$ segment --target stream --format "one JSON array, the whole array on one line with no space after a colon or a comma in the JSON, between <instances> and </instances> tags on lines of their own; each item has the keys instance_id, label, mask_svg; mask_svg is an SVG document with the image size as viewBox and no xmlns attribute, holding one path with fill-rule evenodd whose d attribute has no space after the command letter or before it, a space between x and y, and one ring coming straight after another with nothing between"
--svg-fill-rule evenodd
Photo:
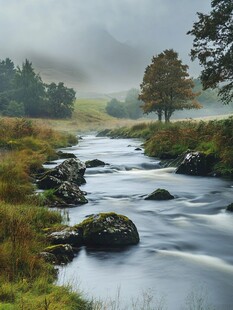
<instances>
[{"instance_id":1,"label":"stream","mask_svg":"<svg viewBox=\"0 0 233 310\"><path fill-rule=\"evenodd\" d=\"M131 302L150 295L154 298L150 309L159 309L155 303L164 302L164 309L174 310L179 309L208 309L207 304L218 310L233 309L233 214L225 211L225 207L233 201L233 185L232 181L211 177L197 177L174 174L174 168L161 168L157 159L145 156L143 150L139 151L134 150L141 144L141 140L129 139L113 139L91 135L86 135L80 141L78 146L63 149L63 151L73 153L82 161L90 160L96 158L109 164L104 167L90 168L86 170L85 178L87 183L80 188L87 192L88 204L68 209L70 221L68 225L73 225L82 221L88 215L101 212L114 212L128 216L137 226L141 241L138 245L112 251L81 248L74 260L64 267L59 267L58 284L67 284L86 293L89 298L104 299L115 299L118 294L123 308ZM144 200L144 196L158 188L167 189L176 199L168 201L154 201ZM185 307L186 303L197 303L201 300L206 304L205 308L191 308Z\"/></svg>"}]
</instances>

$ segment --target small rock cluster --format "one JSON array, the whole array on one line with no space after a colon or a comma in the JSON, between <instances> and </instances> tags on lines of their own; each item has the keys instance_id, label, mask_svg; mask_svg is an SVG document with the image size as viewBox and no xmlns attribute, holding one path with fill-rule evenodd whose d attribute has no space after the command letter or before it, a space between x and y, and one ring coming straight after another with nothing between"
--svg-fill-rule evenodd
<instances>
[{"instance_id":1,"label":"small rock cluster","mask_svg":"<svg viewBox=\"0 0 233 310\"><path fill-rule=\"evenodd\" d=\"M87 219L73 227L67 227L55 232L50 233L46 236L51 245L48 247L40 254L45 260L55 264L65 264L71 261L81 246L87 246L107 248L121 247L138 244L139 240L139 235L136 226L130 219L125 216L110 212L112 213L102 213L89 216Z\"/></svg>"},{"instance_id":2,"label":"small rock cluster","mask_svg":"<svg viewBox=\"0 0 233 310\"><path fill-rule=\"evenodd\" d=\"M77 158L71 158L67 159L59 165L54 168L47 171L40 175L37 181L37 185L39 189L48 190L50 189L53 190L53 194L51 198L45 203L51 207L69 207L72 205L84 204L88 202L85 196L85 192L80 190L79 186L86 183L84 176L86 168L86 165Z\"/></svg>"}]
</instances>

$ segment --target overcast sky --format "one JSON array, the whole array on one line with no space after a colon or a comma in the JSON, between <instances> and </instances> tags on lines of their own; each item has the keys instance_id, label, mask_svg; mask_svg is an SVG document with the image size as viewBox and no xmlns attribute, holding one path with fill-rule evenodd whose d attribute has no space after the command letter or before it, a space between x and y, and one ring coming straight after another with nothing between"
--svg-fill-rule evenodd
<instances>
[{"instance_id":1,"label":"overcast sky","mask_svg":"<svg viewBox=\"0 0 233 310\"><path fill-rule=\"evenodd\" d=\"M191 63L189 55L192 44L192 37L186 35L187 31L191 29L193 22L197 20L196 11L206 13L210 11L210 0L63 0L0 0L0 60L9 57L19 66L25 58L29 58L45 79L56 78L73 85L76 89L94 91L98 90L107 92L125 89L132 87L138 87L142 80L145 67L150 63L152 56L169 48L174 48L179 54L184 63L190 65L190 72L191 76L197 76L200 70L198 63Z\"/></svg>"}]
</instances>

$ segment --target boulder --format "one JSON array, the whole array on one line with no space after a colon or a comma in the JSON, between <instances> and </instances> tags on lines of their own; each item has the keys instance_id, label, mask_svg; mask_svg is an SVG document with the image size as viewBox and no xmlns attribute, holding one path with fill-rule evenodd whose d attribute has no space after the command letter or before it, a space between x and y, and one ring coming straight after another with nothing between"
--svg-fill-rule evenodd
<instances>
[{"instance_id":1,"label":"boulder","mask_svg":"<svg viewBox=\"0 0 233 310\"><path fill-rule=\"evenodd\" d=\"M146 196L145 200L169 200L174 199L174 196L170 194L167 190L164 189L160 189L160 188L156 190L147 196Z\"/></svg>"},{"instance_id":2,"label":"boulder","mask_svg":"<svg viewBox=\"0 0 233 310\"><path fill-rule=\"evenodd\" d=\"M75 159L71 158L73 159L68 159L63 162L59 165L50 171L48 174L57 178L61 180L66 181L72 182L77 184L80 185L85 183L85 181L83 177L86 169L86 165L78 159Z\"/></svg>"},{"instance_id":3,"label":"boulder","mask_svg":"<svg viewBox=\"0 0 233 310\"><path fill-rule=\"evenodd\" d=\"M44 189L57 188L60 182L67 181L74 183L78 185L81 185L86 183L84 176L83 178L86 169L86 165L78 159L75 159L71 158L73 159L68 159L66 160L62 163L54 168L49 170L40 176L39 180L37 182L39 188Z\"/></svg>"},{"instance_id":4,"label":"boulder","mask_svg":"<svg viewBox=\"0 0 233 310\"><path fill-rule=\"evenodd\" d=\"M231 204L227 206L226 210L232 212L233 212L233 203L231 203Z\"/></svg>"},{"instance_id":5,"label":"boulder","mask_svg":"<svg viewBox=\"0 0 233 310\"><path fill-rule=\"evenodd\" d=\"M114 213L102 213L90 216L80 224L76 227L82 229L83 235L84 244L88 246L118 247L137 244L139 241L139 237L137 229L133 222L125 216Z\"/></svg>"},{"instance_id":6,"label":"boulder","mask_svg":"<svg viewBox=\"0 0 233 310\"><path fill-rule=\"evenodd\" d=\"M68 244L72 246L73 247L78 247L83 245L83 239L82 230L80 229L72 229L72 227L68 227L60 231L53 232L48 235L48 239L52 245L63 244Z\"/></svg>"},{"instance_id":7,"label":"boulder","mask_svg":"<svg viewBox=\"0 0 233 310\"><path fill-rule=\"evenodd\" d=\"M76 158L76 157L77 156L72 153L68 153L60 151L57 151L56 153L59 158L59 159L63 159Z\"/></svg>"},{"instance_id":8,"label":"boulder","mask_svg":"<svg viewBox=\"0 0 233 310\"><path fill-rule=\"evenodd\" d=\"M39 189L47 190L48 189L54 189L59 187L62 183L62 181L57 178L54 177L48 174L47 173L44 177L38 180L37 181L37 185Z\"/></svg>"},{"instance_id":9,"label":"boulder","mask_svg":"<svg viewBox=\"0 0 233 310\"><path fill-rule=\"evenodd\" d=\"M39 257L45 259L43 260L49 263L55 264L57 263L57 259L55 255L51 253L47 252L41 252L40 254L39 252Z\"/></svg>"},{"instance_id":10,"label":"boulder","mask_svg":"<svg viewBox=\"0 0 233 310\"><path fill-rule=\"evenodd\" d=\"M187 154L182 162L178 167L176 171L177 174L184 174L196 176L206 176L210 174L213 170L214 165L216 162L216 158L212 155L207 155L201 152L191 152Z\"/></svg>"},{"instance_id":11,"label":"boulder","mask_svg":"<svg viewBox=\"0 0 233 310\"><path fill-rule=\"evenodd\" d=\"M107 165L105 164L106 163L102 161L97 159L93 159L95 160L90 160L85 162L86 167L88 168L99 167Z\"/></svg>"},{"instance_id":12,"label":"boulder","mask_svg":"<svg viewBox=\"0 0 233 310\"><path fill-rule=\"evenodd\" d=\"M56 264L64 264L70 262L74 257L74 252L72 246L68 244L60 244L56 245L53 245L46 248L45 248L43 252L42 252L44 257L50 257L50 258L54 257L57 259L54 261L52 261ZM53 256L49 255L50 254L54 255ZM49 254L45 254L45 253L49 253Z\"/></svg>"},{"instance_id":13,"label":"boulder","mask_svg":"<svg viewBox=\"0 0 233 310\"><path fill-rule=\"evenodd\" d=\"M54 191L54 195L61 199L67 204L84 204L88 202L84 195L85 193L82 191L80 189L76 184L66 181L65 181Z\"/></svg>"},{"instance_id":14,"label":"boulder","mask_svg":"<svg viewBox=\"0 0 233 310\"><path fill-rule=\"evenodd\" d=\"M135 148L135 151L141 151L143 150L139 147Z\"/></svg>"}]
</instances>

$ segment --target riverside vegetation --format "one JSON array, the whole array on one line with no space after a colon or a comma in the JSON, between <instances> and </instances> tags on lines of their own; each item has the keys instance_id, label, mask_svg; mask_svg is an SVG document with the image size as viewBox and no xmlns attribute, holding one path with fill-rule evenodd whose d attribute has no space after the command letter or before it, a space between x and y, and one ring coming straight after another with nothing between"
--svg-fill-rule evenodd
<instances>
[{"instance_id":1,"label":"riverside vegetation","mask_svg":"<svg viewBox=\"0 0 233 310\"><path fill-rule=\"evenodd\" d=\"M113 137L117 137L140 138L144 139L145 154L151 156L163 159L174 159L188 151L200 151L207 155L211 155L216 159L216 163L214 167L214 172L219 175L233 177L233 117L221 120L215 120L206 122L202 121L181 121L165 124L160 122L142 123L137 124L130 127L123 127L116 129L102 131L102 134Z\"/></svg>"},{"instance_id":2,"label":"riverside vegetation","mask_svg":"<svg viewBox=\"0 0 233 310\"><path fill-rule=\"evenodd\" d=\"M56 276L56 271L53 265L43 260L38 254L49 244L45 234L48 230L55 231L64 225L64 218L60 212L47 210L43 205L46 197L42 195L35 195L35 188L33 184L33 175L41 169L43 162L56 158L55 148L68 146L77 143L77 139L72 135L65 133L60 133L44 126L38 126L36 122L26 119L0 118L0 143L1 147L0 158L0 249L1 253L0 262L0 309L51 309L106 309L105 304L86 300L78 293L73 291L68 287L57 287L54 283ZM188 149L196 149L201 150L208 154L213 154L220 159L215 170L225 175L232 175L233 167L232 159L233 125L233 117L219 121L201 122L188 121L165 124L159 122L139 123L131 127L123 127L113 130L106 131L107 134L116 137L134 137L146 139L145 150L148 155L161 157L164 153L174 158ZM116 308L108 306L110 310Z\"/></svg>"},{"instance_id":3,"label":"riverside vegetation","mask_svg":"<svg viewBox=\"0 0 233 310\"><path fill-rule=\"evenodd\" d=\"M54 148L67 146L78 142L75 137L67 134L62 134L45 127L38 127L31 120L21 119L0 118L0 125L0 241L0 309L29 309L91 309L91 303L85 300L77 293L72 292L68 287L58 287L53 284L56 277L56 271L53 265L46 262L38 255L45 247L47 243L44 230L50 228L57 227L63 224L64 219L60 212L47 210L43 205L44 195L36 195L32 176L41 168L43 161L54 158L55 154Z\"/></svg>"}]
</instances>

